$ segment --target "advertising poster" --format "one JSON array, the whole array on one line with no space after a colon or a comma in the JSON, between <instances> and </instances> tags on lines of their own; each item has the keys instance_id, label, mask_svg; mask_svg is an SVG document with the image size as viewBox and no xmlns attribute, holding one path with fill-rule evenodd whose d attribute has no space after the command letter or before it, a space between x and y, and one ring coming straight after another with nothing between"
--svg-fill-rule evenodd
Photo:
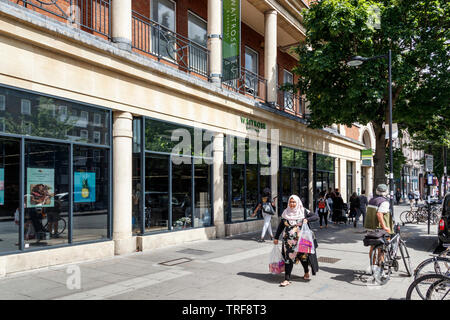
<instances>
[{"instance_id":1,"label":"advertising poster","mask_svg":"<svg viewBox=\"0 0 450 320\"><path fill-rule=\"evenodd\" d=\"M40 207L54 207L54 193L55 192L54 183L55 169L39 168L27 168L27 185L26 189L27 199L27 208Z\"/></svg>"},{"instance_id":2,"label":"advertising poster","mask_svg":"<svg viewBox=\"0 0 450 320\"><path fill-rule=\"evenodd\" d=\"M91 202L96 202L95 197L96 193L95 192L96 176L95 172L74 172L74 203Z\"/></svg>"},{"instance_id":3,"label":"advertising poster","mask_svg":"<svg viewBox=\"0 0 450 320\"><path fill-rule=\"evenodd\" d=\"M4 168L0 168L0 205L4 205Z\"/></svg>"},{"instance_id":4,"label":"advertising poster","mask_svg":"<svg viewBox=\"0 0 450 320\"><path fill-rule=\"evenodd\" d=\"M223 6L223 38L222 42L223 58L223 80L226 81L237 79L239 77L240 63L240 18L241 20L240 11L240 0L223 0L222 4Z\"/></svg>"}]
</instances>

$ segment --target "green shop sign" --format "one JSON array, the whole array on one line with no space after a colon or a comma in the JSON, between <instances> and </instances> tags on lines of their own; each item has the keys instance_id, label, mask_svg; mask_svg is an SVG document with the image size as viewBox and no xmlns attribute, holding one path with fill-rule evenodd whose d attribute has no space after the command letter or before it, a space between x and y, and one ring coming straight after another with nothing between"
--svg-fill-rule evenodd
<instances>
[{"instance_id":1,"label":"green shop sign","mask_svg":"<svg viewBox=\"0 0 450 320\"><path fill-rule=\"evenodd\" d=\"M361 156L362 162L361 166L366 167L371 167L372 165L373 153L372 149L369 149L365 150L361 150Z\"/></svg>"},{"instance_id":2,"label":"green shop sign","mask_svg":"<svg viewBox=\"0 0 450 320\"><path fill-rule=\"evenodd\" d=\"M246 128L249 129L253 129L257 131L258 131L261 129L266 129L266 123L258 121L243 117L241 117L241 123L246 124Z\"/></svg>"},{"instance_id":3,"label":"green shop sign","mask_svg":"<svg viewBox=\"0 0 450 320\"><path fill-rule=\"evenodd\" d=\"M223 0L223 37L222 41L223 59L223 80L226 81L233 80L239 78L240 62L240 0Z\"/></svg>"}]
</instances>

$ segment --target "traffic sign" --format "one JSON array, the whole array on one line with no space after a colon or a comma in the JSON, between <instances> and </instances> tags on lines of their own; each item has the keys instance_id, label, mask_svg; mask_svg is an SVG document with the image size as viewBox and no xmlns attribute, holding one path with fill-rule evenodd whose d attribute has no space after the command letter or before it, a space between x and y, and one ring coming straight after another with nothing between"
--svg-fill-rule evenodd
<instances>
[{"instance_id":1,"label":"traffic sign","mask_svg":"<svg viewBox=\"0 0 450 320\"><path fill-rule=\"evenodd\" d=\"M433 155L427 155L426 153L425 158L425 168L427 172L433 172Z\"/></svg>"}]
</instances>

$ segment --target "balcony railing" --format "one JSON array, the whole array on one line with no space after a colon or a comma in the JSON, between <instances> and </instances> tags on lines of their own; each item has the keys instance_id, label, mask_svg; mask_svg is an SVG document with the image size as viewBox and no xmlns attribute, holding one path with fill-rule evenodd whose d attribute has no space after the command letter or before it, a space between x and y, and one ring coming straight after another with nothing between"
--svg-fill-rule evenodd
<instances>
[{"instance_id":1,"label":"balcony railing","mask_svg":"<svg viewBox=\"0 0 450 320\"><path fill-rule=\"evenodd\" d=\"M205 47L178 34L161 25L138 13L133 10L132 17L132 46L133 48L155 57L159 60L163 60L174 65L187 72L192 72L208 78L209 54L209 50Z\"/></svg>"},{"instance_id":2,"label":"balcony railing","mask_svg":"<svg viewBox=\"0 0 450 320\"><path fill-rule=\"evenodd\" d=\"M305 100L297 93L287 90L282 90L280 86L278 86L277 103L277 108L281 110L299 117L305 118L306 112L305 104Z\"/></svg>"},{"instance_id":3,"label":"balcony railing","mask_svg":"<svg viewBox=\"0 0 450 320\"><path fill-rule=\"evenodd\" d=\"M236 72L235 79L231 80L226 80L222 81L222 85L229 90L241 93L242 94L251 96L262 100L267 102L267 80L248 70L244 68L240 68L240 70Z\"/></svg>"},{"instance_id":4,"label":"balcony railing","mask_svg":"<svg viewBox=\"0 0 450 320\"><path fill-rule=\"evenodd\" d=\"M79 28L85 31L102 35L110 39L111 37L111 0L27 0L10 1L24 6L24 7L47 16L51 16L57 20Z\"/></svg>"}]
</instances>

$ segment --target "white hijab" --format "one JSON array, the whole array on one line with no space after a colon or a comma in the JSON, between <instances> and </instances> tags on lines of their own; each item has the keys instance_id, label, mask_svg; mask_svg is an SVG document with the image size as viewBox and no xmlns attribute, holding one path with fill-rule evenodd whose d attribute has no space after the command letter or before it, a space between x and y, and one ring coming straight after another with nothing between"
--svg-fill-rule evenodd
<instances>
[{"instance_id":1,"label":"white hijab","mask_svg":"<svg viewBox=\"0 0 450 320\"><path fill-rule=\"evenodd\" d=\"M305 210L301 201L299 197L295 195L291 195L288 200L288 205L286 209L283 212L281 216L282 218L288 220L291 224L291 222L295 222L299 220L303 220L305 217ZM296 205L294 209L290 208L289 203L291 199L295 199Z\"/></svg>"}]
</instances>

